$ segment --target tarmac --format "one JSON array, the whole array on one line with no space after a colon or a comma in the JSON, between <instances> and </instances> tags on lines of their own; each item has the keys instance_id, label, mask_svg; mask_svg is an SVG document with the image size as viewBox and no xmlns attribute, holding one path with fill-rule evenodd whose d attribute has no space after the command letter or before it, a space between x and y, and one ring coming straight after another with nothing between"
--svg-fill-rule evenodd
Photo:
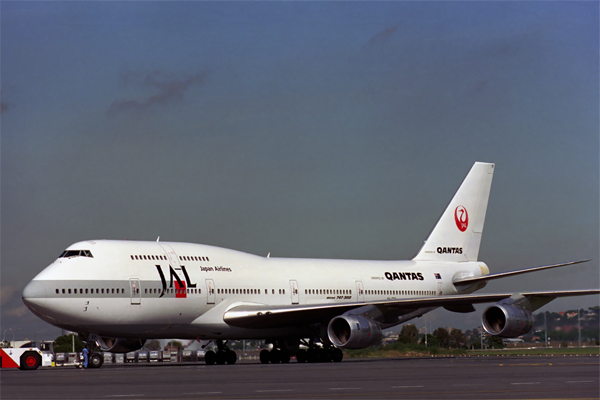
<instances>
[{"instance_id":1,"label":"tarmac","mask_svg":"<svg viewBox=\"0 0 600 400\"><path fill-rule=\"evenodd\" d=\"M233 365L177 364L129 364L107 365L99 369L77 369L73 367L40 368L34 371L4 369L0 374L0 398L5 399L336 399L340 398L365 399L600 399L600 358L596 356L490 356L486 357L390 358L386 359L349 359L340 363L300 364L293 362L279 365L244 362Z\"/></svg>"}]
</instances>

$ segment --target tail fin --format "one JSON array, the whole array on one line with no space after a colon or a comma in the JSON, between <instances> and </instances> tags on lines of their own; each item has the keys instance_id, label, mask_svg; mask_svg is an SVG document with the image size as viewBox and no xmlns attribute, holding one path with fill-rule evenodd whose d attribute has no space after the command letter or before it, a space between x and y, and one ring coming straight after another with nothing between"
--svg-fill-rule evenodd
<instances>
[{"instance_id":1,"label":"tail fin","mask_svg":"<svg viewBox=\"0 0 600 400\"><path fill-rule=\"evenodd\" d=\"M420 250L413 260L444 261L456 262L461 261L477 261L494 169L494 164L477 162L473 166Z\"/></svg>"}]
</instances>

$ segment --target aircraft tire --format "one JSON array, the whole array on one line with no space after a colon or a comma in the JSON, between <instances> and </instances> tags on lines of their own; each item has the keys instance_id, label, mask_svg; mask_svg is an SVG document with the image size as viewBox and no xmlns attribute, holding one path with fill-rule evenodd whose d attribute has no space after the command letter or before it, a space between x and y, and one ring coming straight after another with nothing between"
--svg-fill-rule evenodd
<instances>
[{"instance_id":1,"label":"aircraft tire","mask_svg":"<svg viewBox=\"0 0 600 400\"><path fill-rule=\"evenodd\" d=\"M343 352L342 350L338 348L335 348L331 350L331 352L330 357L333 362L341 362L343 358Z\"/></svg>"},{"instance_id":2,"label":"aircraft tire","mask_svg":"<svg viewBox=\"0 0 600 400\"><path fill-rule=\"evenodd\" d=\"M102 355L98 353L93 353L89 356L88 363L88 368L100 368L103 364L103 360L104 360Z\"/></svg>"},{"instance_id":3,"label":"aircraft tire","mask_svg":"<svg viewBox=\"0 0 600 400\"><path fill-rule=\"evenodd\" d=\"M270 359L270 354L268 350L265 349L261 351L259 355L260 361L262 364L266 364L269 363Z\"/></svg>"},{"instance_id":4,"label":"aircraft tire","mask_svg":"<svg viewBox=\"0 0 600 400\"><path fill-rule=\"evenodd\" d=\"M315 349L308 349L307 351L306 358L309 363L314 363L318 362L318 357L317 350Z\"/></svg>"},{"instance_id":5,"label":"aircraft tire","mask_svg":"<svg viewBox=\"0 0 600 400\"><path fill-rule=\"evenodd\" d=\"M291 355L290 354L287 350L280 350L280 362L286 364L290 362Z\"/></svg>"},{"instance_id":6,"label":"aircraft tire","mask_svg":"<svg viewBox=\"0 0 600 400\"><path fill-rule=\"evenodd\" d=\"M41 356L36 352L31 351L27 351L21 355L20 360L20 369L25 370L35 370L41 365L42 361Z\"/></svg>"},{"instance_id":7,"label":"aircraft tire","mask_svg":"<svg viewBox=\"0 0 600 400\"><path fill-rule=\"evenodd\" d=\"M226 353L226 362L231 365L236 363L237 359L237 355L235 351L229 350Z\"/></svg>"},{"instance_id":8,"label":"aircraft tire","mask_svg":"<svg viewBox=\"0 0 600 400\"><path fill-rule=\"evenodd\" d=\"M205 362L207 365L211 365L215 364L216 360L216 355L214 351L210 350L205 354Z\"/></svg>"},{"instance_id":9,"label":"aircraft tire","mask_svg":"<svg viewBox=\"0 0 600 400\"><path fill-rule=\"evenodd\" d=\"M226 351L218 351L216 354L216 364L218 365L224 365L227 359L227 355Z\"/></svg>"},{"instance_id":10,"label":"aircraft tire","mask_svg":"<svg viewBox=\"0 0 600 400\"><path fill-rule=\"evenodd\" d=\"M326 349L319 349L317 355L318 353L318 362L330 362L331 360L330 354L328 350Z\"/></svg>"},{"instance_id":11,"label":"aircraft tire","mask_svg":"<svg viewBox=\"0 0 600 400\"><path fill-rule=\"evenodd\" d=\"M280 350L273 348L275 349L272 349L269 355L270 355L270 361L272 364L276 364L280 363L281 359L281 354Z\"/></svg>"},{"instance_id":12,"label":"aircraft tire","mask_svg":"<svg viewBox=\"0 0 600 400\"><path fill-rule=\"evenodd\" d=\"M298 363L305 363L307 360L307 355L306 350L302 349L299 349L296 354L296 359Z\"/></svg>"}]
</instances>

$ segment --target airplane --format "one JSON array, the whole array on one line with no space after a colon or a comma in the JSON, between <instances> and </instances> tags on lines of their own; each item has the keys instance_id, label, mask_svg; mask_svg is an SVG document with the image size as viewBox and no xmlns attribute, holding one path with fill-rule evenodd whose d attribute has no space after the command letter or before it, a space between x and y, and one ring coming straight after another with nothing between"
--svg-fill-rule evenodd
<instances>
[{"instance_id":1,"label":"airplane","mask_svg":"<svg viewBox=\"0 0 600 400\"><path fill-rule=\"evenodd\" d=\"M582 260L492 274L485 263L477 260L495 164L476 162L473 166L415 257L404 261L325 259L304 259L265 257L208 245L157 241L91 240L74 243L28 283L22 294L23 301L34 314L52 325L75 332L88 344L94 343L105 351L124 353L141 349L146 340L165 338L192 339L215 342L218 350L206 352L205 364L235 364L237 354L226 346L228 340L263 339L274 348L260 352L261 363L287 363L294 354L298 362L342 361L344 349L364 348L380 343L383 330L419 317L439 307L458 313L475 312L474 304L495 303L483 311L482 325L489 334L507 338L520 336L530 331L533 325L532 312L558 297L600 294L599 289L493 294L472 294L492 280L553 268L575 265L590 260ZM99 353L90 356L90 365L97 368L103 364Z\"/></svg>"}]
</instances>

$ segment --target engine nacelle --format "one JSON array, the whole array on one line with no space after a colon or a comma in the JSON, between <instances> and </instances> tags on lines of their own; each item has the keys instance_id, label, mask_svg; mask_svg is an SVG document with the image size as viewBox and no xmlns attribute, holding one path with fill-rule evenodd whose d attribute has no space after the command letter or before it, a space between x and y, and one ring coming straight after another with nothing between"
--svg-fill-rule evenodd
<instances>
[{"instance_id":1,"label":"engine nacelle","mask_svg":"<svg viewBox=\"0 0 600 400\"><path fill-rule=\"evenodd\" d=\"M482 324L484 328L489 334L502 337L509 338L517 337L527 333L533 328L533 318L531 312L523 308L507 304L501 302L487 308L484 312L482 318Z\"/></svg>"},{"instance_id":2,"label":"engine nacelle","mask_svg":"<svg viewBox=\"0 0 600 400\"><path fill-rule=\"evenodd\" d=\"M99 337L96 342L99 347L104 351L107 351L113 353L126 353L138 350L142 348L146 340L135 339L113 338L103 337Z\"/></svg>"},{"instance_id":3,"label":"engine nacelle","mask_svg":"<svg viewBox=\"0 0 600 400\"><path fill-rule=\"evenodd\" d=\"M359 349L375 345L380 343L382 335L380 326L374 321L368 318L357 316L342 315L334 318L328 323L327 334L330 341L336 346L342 348Z\"/></svg>"}]
</instances>

